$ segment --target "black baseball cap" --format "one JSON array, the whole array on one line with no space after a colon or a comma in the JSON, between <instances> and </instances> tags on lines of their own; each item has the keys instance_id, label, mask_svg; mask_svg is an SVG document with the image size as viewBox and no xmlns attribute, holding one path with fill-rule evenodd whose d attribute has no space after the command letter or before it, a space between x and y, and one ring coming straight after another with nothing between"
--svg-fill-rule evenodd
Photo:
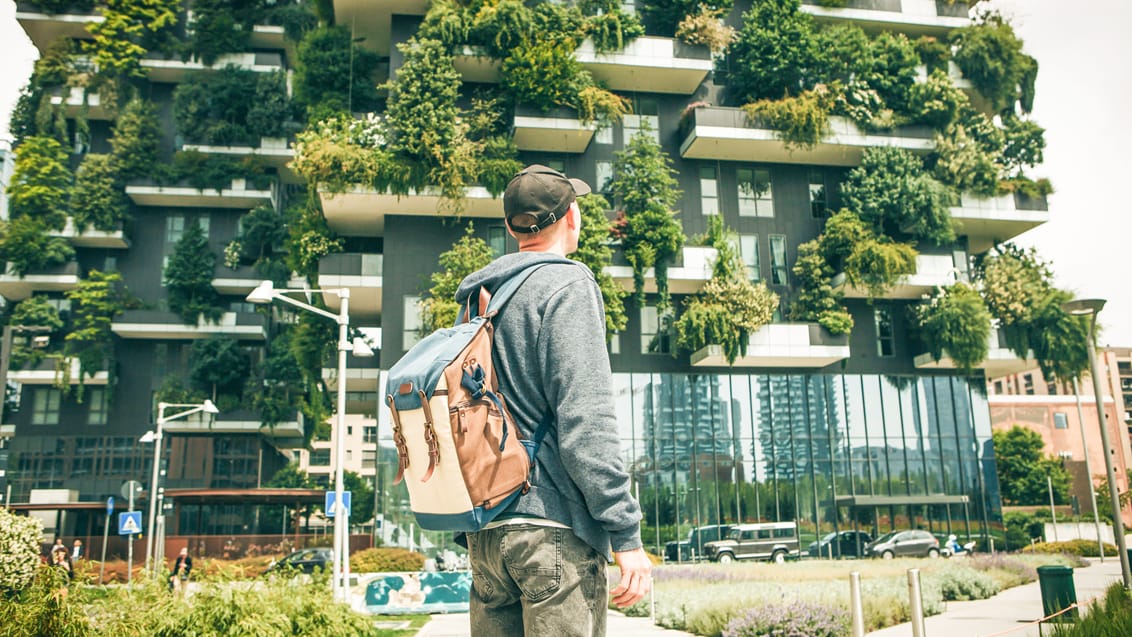
<instances>
[{"instance_id":1,"label":"black baseball cap","mask_svg":"<svg viewBox=\"0 0 1132 637\"><path fill-rule=\"evenodd\" d=\"M563 218L572 202L579 196L590 194L591 188L581 180L568 178L558 171L543 165L534 164L525 168L515 175L506 188L503 198L504 211L508 225L515 233L534 234Z\"/></svg>"}]
</instances>

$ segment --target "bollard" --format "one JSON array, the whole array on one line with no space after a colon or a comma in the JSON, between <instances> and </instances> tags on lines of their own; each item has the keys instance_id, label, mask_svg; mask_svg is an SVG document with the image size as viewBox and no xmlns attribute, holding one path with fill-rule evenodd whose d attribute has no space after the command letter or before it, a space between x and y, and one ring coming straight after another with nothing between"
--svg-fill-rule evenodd
<instances>
[{"instance_id":1,"label":"bollard","mask_svg":"<svg viewBox=\"0 0 1132 637\"><path fill-rule=\"evenodd\" d=\"M860 586L860 573L855 571L850 573L850 590L851 616L851 637L865 637L864 619Z\"/></svg>"},{"instance_id":2,"label":"bollard","mask_svg":"<svg viewBox=\"0 0 1132 637\"><path fill-rule=\"evenodd\" d=\"M919 573L919 569L908 569L907 574L911 615L912 633L913 637L925 637L925 632L924 615L920 582Z\"/></svg>"}]
</instances>

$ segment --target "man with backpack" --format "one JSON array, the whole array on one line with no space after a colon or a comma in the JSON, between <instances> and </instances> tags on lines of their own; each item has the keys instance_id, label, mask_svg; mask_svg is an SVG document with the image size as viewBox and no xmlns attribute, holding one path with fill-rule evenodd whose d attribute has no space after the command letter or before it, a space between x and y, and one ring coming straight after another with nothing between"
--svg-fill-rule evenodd
<instances>
[{"instance_id":1,"label":"man with backpack","mask_svg":"<svg viewBox=\"0 0 1132 637\"><path fill-rule=\"evenodd\" d=\"M544 166L532 165L515 175L502 197L508 228L519 244L519 252L502 256L463 281L455 298L474 317L481 292L494 293L502 283L534 266L494 321L492 356L500 396L522 437L530 440L542 422L545 431L531 467L528 490L481 530L467 534L473 581L470 606L472 635L485 637L507 635L604 636L607 599L624 608L642 599L649 589L651 564L641 545L639 505L631 495L629 476L622 466L601 293L588 267L564 258L577 249L582 217L575 197L590 193L589 185ZM612 556L622 575L614 590L607 593L606 565Z\"/></svg>"}]
</instances>

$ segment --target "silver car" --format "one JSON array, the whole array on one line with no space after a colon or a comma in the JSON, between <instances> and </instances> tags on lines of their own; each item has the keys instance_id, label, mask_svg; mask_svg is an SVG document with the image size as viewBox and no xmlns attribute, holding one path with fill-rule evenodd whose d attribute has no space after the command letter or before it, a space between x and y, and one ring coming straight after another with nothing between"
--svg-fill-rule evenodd
<instances>
[{"instance_id":1,"label":"silver car","mask_svg":"<svg viewBox=\"0 0 1132 637\"><path fill-rule=\"evenodd\" d=\"M884 559L891 559L895 557L924 557L935 558L940 556L939 540L928 531L920 530L905 530L903 531L894 531L881 536L866 546L866 554L873 557L880 557Z\"/></svg>"}]
</instances>

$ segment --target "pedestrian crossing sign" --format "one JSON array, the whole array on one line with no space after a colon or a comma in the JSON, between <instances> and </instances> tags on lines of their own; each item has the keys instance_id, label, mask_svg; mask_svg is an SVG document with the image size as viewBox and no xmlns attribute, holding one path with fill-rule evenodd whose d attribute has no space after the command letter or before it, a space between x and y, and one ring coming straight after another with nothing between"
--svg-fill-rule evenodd
<instances>
[{"instance_id":1,"label":"pedestrian crossing sign","mask_svg":"<svg viewBox=\"0 0 1132 637\"><path fill-rule=\"evenodd\" d=\"M118 527L118 531L119 535L132 535L142 533L141 524L141 511L134 511L132 512L123 512L119 514Z\"/></svg>"}]
</instances>

